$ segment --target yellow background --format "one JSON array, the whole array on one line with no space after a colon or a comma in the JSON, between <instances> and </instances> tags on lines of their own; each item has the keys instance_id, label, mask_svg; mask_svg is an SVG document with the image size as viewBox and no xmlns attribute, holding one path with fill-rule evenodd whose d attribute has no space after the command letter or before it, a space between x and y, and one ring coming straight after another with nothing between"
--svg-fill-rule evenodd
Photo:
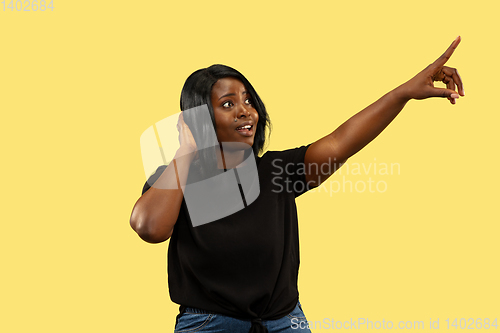
<instances>
[{"instance_id":1,"label":"yellow background","mask_svg":"<svg viewBox=\"0 0 500 333\"><path fill-rule=\"evenodd\" d=\"M301 242L300 299L308 320L364 318L374 321L425 321L440 319L440 330L445 330L445 318L500 318L499 285L498 146L499 107L498 92L498 1L356 1L208 2L126 1L54 1L54 11L0 11L0 86L2 183L1 275L0 332L171 332L179 306L169 300L166 271L167 242L155 245L142 241L129 226L129 216L145 181L139 146L140 134L154 123L179 111L179 95L186 77L195 70L218 62L239 69L252 83L267 106L274 127L268 149L281 150L311 143L333 131L344 121L402 83L407 81L440 56L459 34L463 39L447 65L459 69L467 95L452 105L445 99L413 100L377 139L350 159L349 163L400 163L400 175L352 175L351 181L382 180L388 184L386 193L309 193L297 199ZM341 180L343 175L335 175L329 180Z\"/></svg>"}]
</instances>

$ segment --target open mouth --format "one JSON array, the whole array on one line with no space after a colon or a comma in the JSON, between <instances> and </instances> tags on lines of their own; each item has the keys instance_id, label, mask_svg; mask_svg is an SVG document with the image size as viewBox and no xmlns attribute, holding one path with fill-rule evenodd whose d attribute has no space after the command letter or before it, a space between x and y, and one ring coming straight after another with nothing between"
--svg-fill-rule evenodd
<instances>
[{"instance_id":1,"label":"open mouth","mask_svg":"<svg viewBox=\"0 0 500 333\"><path fill-rule=\"evenodd\" d=\"M245 133L249 132L253 129L253 125L244 125L246 126L241 126L236 128L237 131L240 132Z\"/></svg>"}]
</instances>

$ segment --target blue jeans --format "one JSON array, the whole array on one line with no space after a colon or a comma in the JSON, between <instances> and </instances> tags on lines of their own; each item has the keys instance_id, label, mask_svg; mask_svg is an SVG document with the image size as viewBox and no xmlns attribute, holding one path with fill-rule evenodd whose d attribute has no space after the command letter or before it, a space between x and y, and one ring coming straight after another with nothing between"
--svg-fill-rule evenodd
<instances>
[{"instance_id":1,"label":"blue jeans","mask_svg":"<svg viewBox=\"0 0 500 333\"><path fill-rule=\"evenodd\" d=\"M179 318L174 333L193 333L197 332L222 333L247 333L251 327L251 320L243 320L219 314L215 314L201 309L187 307L185 311ZM287 315L279 319L273 320L262 320L262 324L268 329L269 333L293 333L297 332L302 333L312 333L308 328L307 321L299 301L294 309Z\"/></svg>"}]
</instances>

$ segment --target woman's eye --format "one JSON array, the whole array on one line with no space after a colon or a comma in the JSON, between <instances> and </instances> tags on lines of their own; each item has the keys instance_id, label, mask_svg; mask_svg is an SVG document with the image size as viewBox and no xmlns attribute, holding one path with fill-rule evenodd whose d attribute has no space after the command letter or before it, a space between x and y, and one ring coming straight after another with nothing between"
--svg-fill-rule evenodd
<instances>
[{"instance_id":1,"label":"woman's eye","mask_svg":"<svg viewBox=\"0 0 500 333\"><path fill-rule=\"evenodd\" d=\"M233 104L229 101L227 101L221 105L226 108L227 108L231 106Z\"/></svg>"},{"instance_id":2,"label":"woman's eye","mask_svg":"<svg viewBox=\"0 0 500 333\"><path fill-rule=\"evenodd\" d=\"M246 101L245 102L250 105L252 105L253 104L251 99L246 99Z\"/></svg>"}]
</instances>

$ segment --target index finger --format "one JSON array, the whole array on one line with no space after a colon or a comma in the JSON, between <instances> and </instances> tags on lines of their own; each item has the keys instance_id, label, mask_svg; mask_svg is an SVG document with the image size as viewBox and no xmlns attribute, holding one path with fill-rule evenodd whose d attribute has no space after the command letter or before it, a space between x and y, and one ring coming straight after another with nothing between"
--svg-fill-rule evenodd
<instances>
[{"instance_id":1,"label":"index finger","mask_svg":"<svg viewBox=\"0 0 500 333\"><path fill-rule=\"evenodd\" d=\"M434 71L438 69L444 65L448 60L451 56L461 40L461 36L458 36L452 43L448 49L432 64L431 69Z\"/></svg>"}]
</instances>

